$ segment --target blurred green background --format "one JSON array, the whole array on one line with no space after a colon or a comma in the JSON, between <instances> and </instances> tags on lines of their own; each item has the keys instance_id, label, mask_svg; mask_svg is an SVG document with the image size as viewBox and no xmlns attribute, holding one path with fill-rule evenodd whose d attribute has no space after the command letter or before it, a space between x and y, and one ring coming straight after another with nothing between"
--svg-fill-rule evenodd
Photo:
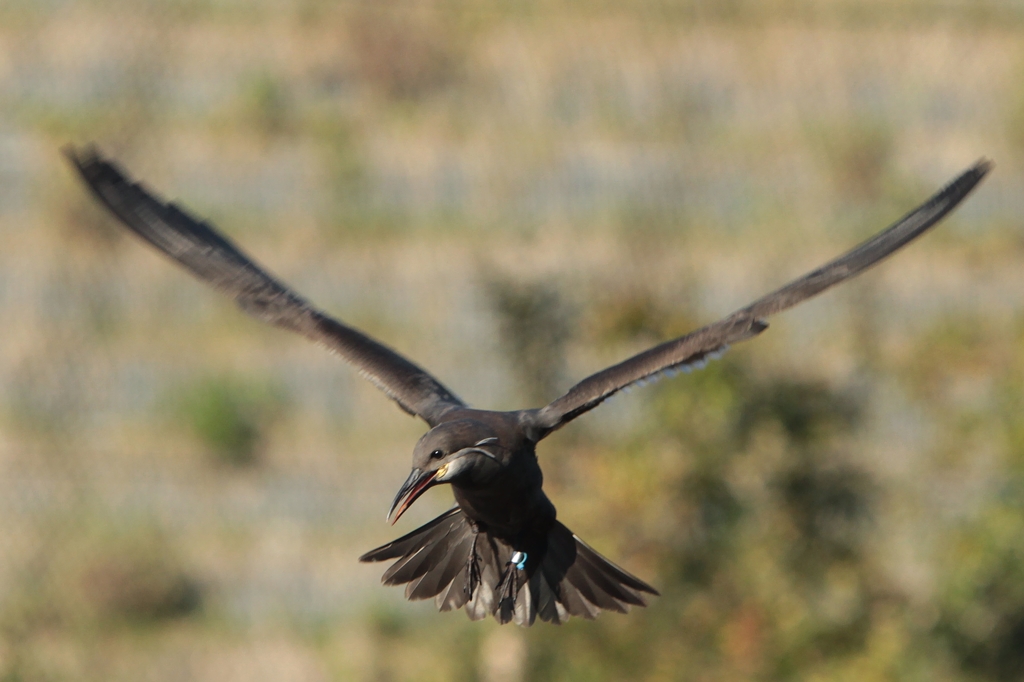
<instances>
[{"instance_id":1,"label":"blurred green background","mask_svg":"<svg viewBox=\"0 0 1024 682\"><path fill-rule=\"evenodd\" d=\"M354 1L300 0L2 0L0 13L0 680L374 680L862 680L1024 680L1024 3L1007 1L685 0ZM357 556L445 510L451 493L432 491L393 530L383 518L423 428L341 362L297 337L261 326L117 229L72 176L58 147L93 140L153 187L209 218L312 300L416 359L472 404L495 409L540 405L603 365L725 314L884 227L982 155L996 159L997 171L951 219L874 272L774 320L772 330L699 372L625 394L543 442L547 490L565 523L602 552L663 591L646 610L526 630L468 621L378 585L383 566L357 564Z\"/></svg>"}]
</instances>

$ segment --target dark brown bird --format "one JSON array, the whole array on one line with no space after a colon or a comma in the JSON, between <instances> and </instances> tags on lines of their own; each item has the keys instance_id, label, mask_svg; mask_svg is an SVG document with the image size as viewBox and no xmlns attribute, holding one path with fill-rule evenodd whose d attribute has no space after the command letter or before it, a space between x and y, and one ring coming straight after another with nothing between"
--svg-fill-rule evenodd
<instances>
[{"instance_id":1,"label":"dark brown bird","mask_svg":"<svg viewBox=\"0 0 1024 682\"><path fill-rule=\"evenodd\" d=\"M560 624L572 616L594 618L601 610L627 611L631 605L645 606L645 594L657 595L655 589L606 560L558 521L555 508L542 490L543 477L534 449L549 434L631 384L702 365L735 343L760 334L769 326L765 319L860 273L928 230L963 200L990 170L991 163L981 160L924 203L891 226L845 254L722 319L686 335L654 347L588 377L543 408L501 412L472 409L433 376L389 348L325 314L268 273L210 225L152 194L91 147L81 151L68 147L64 152L93 193L126 227L209 284L231 295L244 312L268 323L300 333L338 353L408 413L421 417L431 428L414 447L412 471L395 498L388 515L393 524L424 491L441 483L451 484L457 504L451 510L409 534L361 556L360 561L396 560L383 575L385 585L406 584L407 599L434 598L440 611L465 608L473 620L492 614L502 623L532 624L536 618Z\"/></svg>"}]
</instances>

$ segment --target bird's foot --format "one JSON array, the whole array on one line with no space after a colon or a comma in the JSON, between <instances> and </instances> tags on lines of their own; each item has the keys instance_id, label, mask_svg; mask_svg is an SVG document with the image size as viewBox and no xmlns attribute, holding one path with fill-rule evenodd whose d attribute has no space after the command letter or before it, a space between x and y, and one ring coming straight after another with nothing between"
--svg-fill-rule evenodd
<instances>
[{"instance_id":1,"label":"bird's foot","mask_svg":"<svg viewBox=\"0 0 1024 682\"><path fill-rule=\"evenodd\" d=\"M498 589L499 599L498 605L499 621L503 624L511 620L515 610L515 600L520 587L519 575L525 568L528 554L517 550L512 555L510 559L506 564L503 576Z\"/></svg>"}]
</instances>

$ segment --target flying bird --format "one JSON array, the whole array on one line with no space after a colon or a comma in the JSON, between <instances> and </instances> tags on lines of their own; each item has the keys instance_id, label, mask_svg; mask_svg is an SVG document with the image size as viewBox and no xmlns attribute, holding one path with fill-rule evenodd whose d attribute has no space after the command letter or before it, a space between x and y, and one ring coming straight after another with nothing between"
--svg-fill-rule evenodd
<instances>
[{"instance_id":1,"label":"flying bird","mask_svg":"<svg viewBox=\"0 0 1024 682\"><path fill-rule=\"evenodd\" d=\"M264 322L299 333L337 353L408 413L420 417L430 427L413 448L412 470L392 502L388 516L393 524L428 488L449 483L457 505L424 526L359 558L363 562L394 561L381 578L385 585L405 585L407 599L434 599L441 612L463 608L474 621L492 615L501 623L566 622L572 615L592 619L603 610L626 612L632 606L646 606L646 595L658 595L655 589L602 556L556 519L556 509L542 489L543 478L535 450L543 438L632 384L700 366L726 351L730 345L759 335L769 326L766 319L862 272L924 233L957 206L991 169L990 161L979 161L906 216L848 252L714 323L656 346L587 377L545 407L504 412L473 409L429 373L390 348L325 313L269 273L213 227L176 204L164 201L90 146L81 150L69 146L63 151L94 195L129 229L203 281L233 297L241 310Z\"/></svg>"}]
</instances>

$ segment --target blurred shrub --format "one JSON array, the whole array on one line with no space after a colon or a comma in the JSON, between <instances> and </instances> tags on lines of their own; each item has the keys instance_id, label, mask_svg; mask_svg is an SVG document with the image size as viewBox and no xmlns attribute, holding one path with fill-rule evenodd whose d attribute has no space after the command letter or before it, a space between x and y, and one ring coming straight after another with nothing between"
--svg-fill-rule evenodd
<instances>
[{"instance_id":1,"label":"blurred shrub","mask_svg":"<svg viewBox=\"0 0 1024 682\"><path fill-rule=\"evenodd\" d=\"M566 345L571 338L573 317L568 305L554 286L546 282L522 283L507 279L493 278L485 283L486 301L497 319L499 342L525 397L531 404L542 405L558 396L564 371Z\"/></svg>"},{"instance_id":2,"label":"blurred shrub","mask_svg":"<svg viewBox=\"0 0 1024 682\"><path fill-rule=\"evenodd\" d=\"M777 423L783 430L788 440L801 447L820 442L832 435L848 433L859 423L860 413L859 406L852 396L832 391L823 384L780 379L751 388L739 410L735 433L741 443L746 443L755 428L767 421Z\"/></svg>"},{"instance_id":3,"label":"blurred shrub","mask_svg":"<svg viewBox=\"0 0 1024 682\"><path fill-rule=\"evenodd\" d=\"M876 202L883 197L886 187L886 174L895 151L896 137L892 127L883 122L869 119L864 119L812 129L811 136L825 158L838 196L852 201L863 202Z\"/></svg>"},{"instance_id":4,"label":"blurred shrub","mask_svg":"<svg viewBox=\"0 0 1024 682\"><path fill-rule=\"evenodd\" d=\"M334 115L327 119L317 121L314 128L318 144L323 152L329 180L328 188L332 195L331 210L341 213L336 219L331 220L331 224L348 238L352 237L351 232L362 224L357 211L361 207L365 210L367 190L365 161L360 143L358 130L344 119Z\"/></svg>"},{"instance_id":5,"label":"blurred shrub","mask_svg":"<svg viewBox=\"0 0 1024 682\"><path fill-rule=\"evenodd\" d=\"M592 310L587 325L589 333L597 343L616 343L629 342L650 344L659 343L684 334L700 326L686 309L688 307L675 302L667 304L650 291L633 282L627 288L609 286L610 292L602 292L600 301L589 306Z\"/></svg>"},{"instance_id":6,"label":"blurred shrub","mask_svg":"<svg viewBox=\"0 0 1024 682\"><path fill-rule=\"evenodd\" d=\"M363 3L350 19L348 33L356 52L358 74L363 81L390 98L410 100L422 98L457 82L462 75L463 67L462 42L450 35L452 22L438 22L434 13L416 12L414 6L392 2Z\"/></svg>"},{"instance_id":7,"label":"blurred shrub","mask_svg":"<svg viewBox=\"0 0 1024 682\"><path fill-rule=\"evenodd\" d=\"M137 547L129 546L107 554L88 565L83 574L82 583L87 599L99 617L106 619L130 620L136 622L154 622L197 612L202 603L202 592L198 581L186 572L167 554L142 551Z\"/></svg>"},{"instance_id":8,"label":"blurred shrub","mask_svg":"<svg viewBox=\"0 0 1024 682\"><path fill-rule=\"evenodd\" d=\"M202 584L183 560L176 544L157 528L147 523L125 525L121 520L94 516L82 506L76 506L82 524L71 533L57 527L35 547L30 561L21 570L8 575L0 617L0 652L5 643L16 643L37 638L58 638L63 634L75 636L108 631L110 626L123 625L129 628L152 625L198 613L203 605L204 591ZM23 663L39 652L25 651ZM7 662L0 657L0 680Z\"/></svg>"},{"instance_id":9,"label":"blurred shrub","mask_svg":"<svg viewBox=\"0 0 1024 682\"><path fill-rule=\"evenodd\" d=\"M1016 76L1013 81L1017 86L1008 93L1006 100L1005 127L1011 150L1016 153L1018 163L1024 159L1024 89L1021 85L1024 74L1024 60L1017 65Z\"/></svg>"},{"instance_id":10,"label":"blurred shrub","mask_svg":"<svg viewBox=\"0 0 1024 682\"><path fill-rule=\"evenodd\" d=\"M837 439L854 432L861 421L862 410L858 401L850 394L831 390L822 383L787 379L771 381L751 389L740 409L734 432L740 443L749 444L752 432L766 422L776 424L784 435L788 460L772 475L771 484L794 531L790 555L793 568L811 577L820 576L835 561L854 561L859 558L863 534L870 520L873 485L866 471L851 465L838 462L834 453Z\"/></svg>"},{"instance_id":11,"label":"blurred shrub","mask_svg":"<svg viewBox=\"0 0 1024 682\"><path fill-rule=\"evenodd\" d=\"M861 402L845 391L832 390L819 382L757 377L733 354L683 379L661 381L638 431L601 458L607 476L592 482L596 489L613 490L629 484L637 443L664 443L675 451L661 460L661 486L670 493L666 503L660 491L636 501L637 509L614 509L606 519L590 520L593 527L622 529L621 514L642 516L644 507L659 507L657 549L660 578L653 581L663 594L652 609L632 612L627 623L609 614L592 624L570 623L555 633L530 633L530 679L806 679L822 672L818 664L866 654L876 617L876 603L893 589L879 578L866 549L877 497L877 487L864 469L843 462L840 454L861 423ZM753 431L764 428L776 435L774 439L752 439Z\"/></svg>"},{"instance_id":12,"label":"blurred shrub","mask_svg":"<svg viewBox=\"0 0 1024 682\"><path fill-rule=\"evenodd\" d=\"M729 482L719 472L696 472L686 476L680 486L681 510L677 524L680 528L675 541L671 543L677 550L668 556L669 568L682 583L699 587L708 587L721 569L724 561L732 552L738 526L743 516L744 508Z\"/></svg>"},{"instance_id":13,"label":"blurred shrub","mask_svg":"<svg viewBox=\"0 0 1024 682\"><path fill-rule=\"evenodd\" d=\"M828 469L812 459L806 459L781 473L776 480L776 487L788 517L796 530L796 541L792 548L793 568L811 575L820 573L834 561L855 561L860 558L864 534L871 519L870 513L873 489L871 478L863 471L847 465Z\"/></svg>"},{"instance_id":14,"label":"blurred shrub","mask_svg":"<svg viewBox=\"0 0 1024 682\"><path fill-rule=\"evenodd\" d=\"M182 389L177 399L180 417L217 460L234 466L246 466L255 464L259 461L261 441L272 424L284 408L286 402L282 391L268 384L225 376L203 379Z\"/></svg>"},{"instance_id":15,"label":"blurred shrub","mask_svg":"<svg viewBox=\"0 0 1024 682\"><path fill-rule=\"evenodd\" d=\"M1024 480L1017 479L1006 484L1003 504L993 505L975 520L962 526L941 563L940 616L935 628L936 635L949 649L963 670L982 679L1007 681L1024 679L1024 545L1020 542L1024 534Z\"/></svg>"},{"instance_id":16,"label":"blurred shrub","mask_svg":"<svg viewBox=\"0 0 1024 682\"><path fill-rule=\"evenodd\" d=\"M290 129L292 110L288 91L280 79L264 72L253 75L243 82L239 95L242 117L247 119L261 135L268 137L285 133Z\"/></svg>"},{"instance_id":17,"label":"blurred shrub","mask_svg":"<svg viewBox=\"0 0 1024 682\"><path fill-rule=\"evenodd\" d=\"M993 369L1002 368L1005 372L1008 358L1000 352L1006 345L998 342L1006 333L993 328L992 324L974 314L960 313L943 315L918 336L912 352L907 353L904 383L924 405L939 409L961 408L952 397L950 389L959 378L973 376L981 377L990 375Z\"/></svg>"}]
</instances>

